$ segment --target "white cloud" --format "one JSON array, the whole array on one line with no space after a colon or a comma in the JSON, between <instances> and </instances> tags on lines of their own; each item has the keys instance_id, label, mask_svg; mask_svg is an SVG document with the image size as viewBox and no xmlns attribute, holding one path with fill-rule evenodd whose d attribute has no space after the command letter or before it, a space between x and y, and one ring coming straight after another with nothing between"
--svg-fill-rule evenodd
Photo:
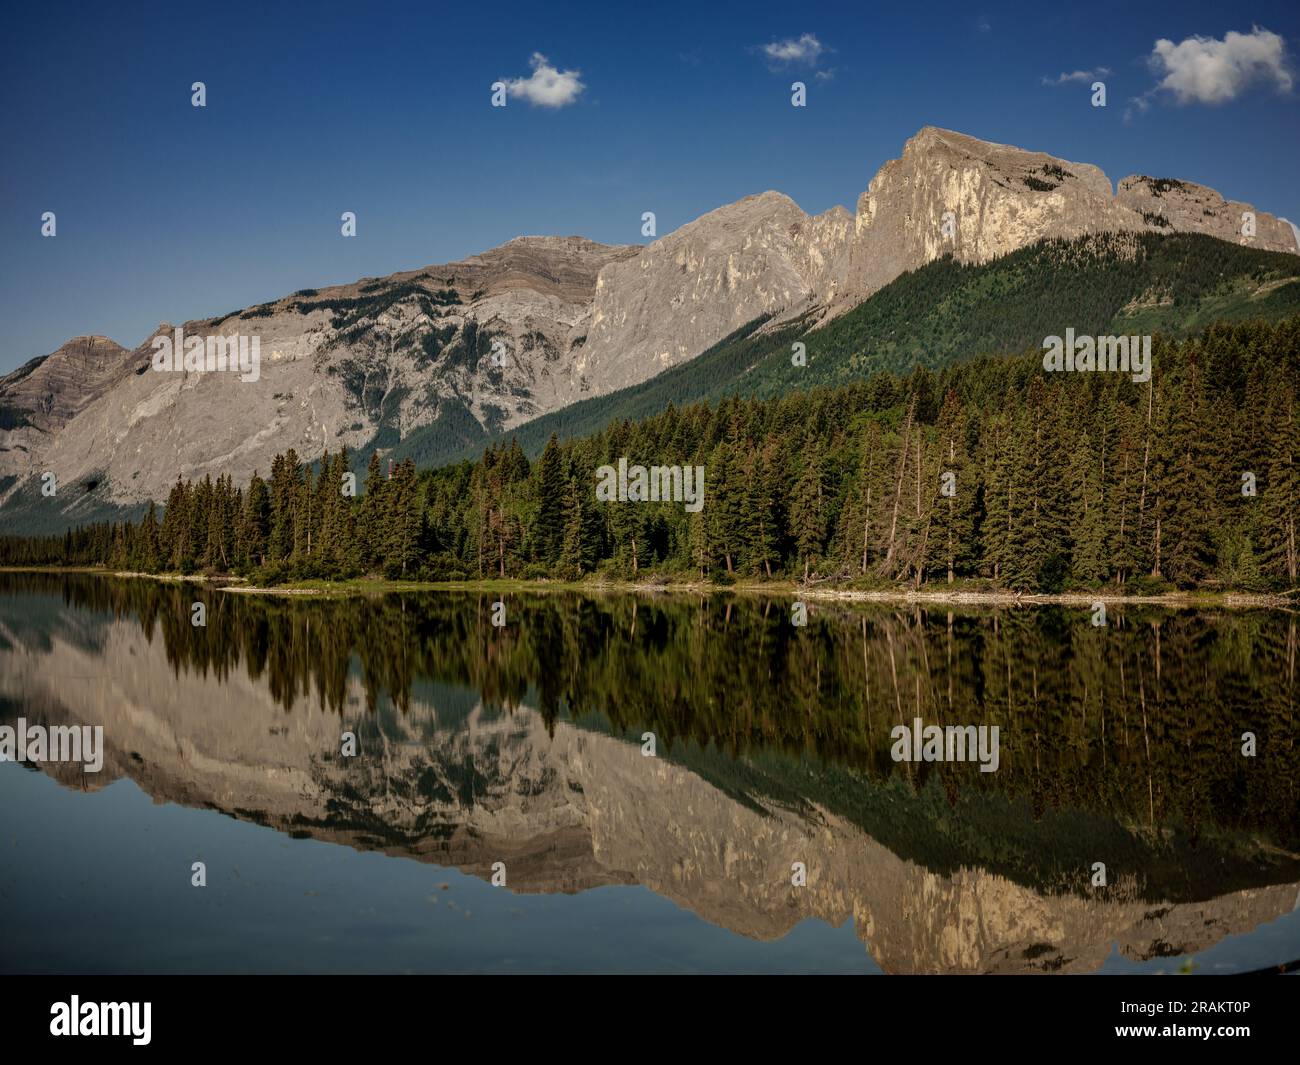
<instances>
[{"instance_id":1,"label":"white cloud","mask_svg":"<svg viewBox=\"0 0 1300 1065\"><path fill-rule=\"evenodd\" d=\"M1043 85L1056 86L1074 82L1089 82L1098 78L1110 76L1112 72L1109 68L1099 67L1094 70L1078 70L1068 73L1063 72L1055 79L1044 76L1042 80Z\"/></svg>"},{"instance_id":2,"label":"white cloud","mask_svg":"<svg viewBox=\"0 0 1300 1065\"><path fill-rule=\"evenodd\" d=\"M1249 35L1229 31L1222 40L1197 36L1189 37L1177 44L1167 39L1156 40L1149 62L1152 68L1162 79L1151 92L1167 91L1180 104L1196 103L1217 104L1232 100L1255 83L1270 83L1280 92L1290 92L1294 80L1287 64L1286 45L1283 37L1258 27L1253 27Z\"/></svg>"},{"instance_id":3,"label":"white cloud","mask_svg":"<svg viewBox=\"0 0 1300 1065\"><path fill-rule=\"evenodd\" d=\"M1130 98L1124 113L1123 119L1126 124L1131 123L1134 115L1146 113L1150 106L1150 100L1145 96Z\"/></svg>"},{"instance_id":4,"label":"white cloud","mask_svg":"<svg viewBox=\"0 0 1300 1065\"><path fill-rule=\"evenodd\" d=\"M798 63L815 66L820 58L827 50L821 43L816 36L810 33L805 33L798 38L775 42L762 46L762 52L772 62L787 64Z\"/></svg>"},{"instance_id":5,"label":"white cloud","mask_svg":"<svg viewBox=\"0 0 1300 1065\"><path fill-rule=\"evenodd\" d=\"M504 79L509 96L523 99L536 106L559 108L573 104L586 87L580 80L580 71L560 71L550 64L546 57L540 53L534 53L530 60L533 73L527 78Z\"/></svg>"}]
</instances>

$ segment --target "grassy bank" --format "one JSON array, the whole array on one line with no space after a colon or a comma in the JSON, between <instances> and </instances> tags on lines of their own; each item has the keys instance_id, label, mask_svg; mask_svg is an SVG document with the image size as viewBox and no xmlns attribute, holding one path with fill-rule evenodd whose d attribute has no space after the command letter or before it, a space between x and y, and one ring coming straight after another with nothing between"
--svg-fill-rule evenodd
<instances>
[{"instance_id":1,"label":"grassy bank","mask_svg":"<svg viewBox=\"0 0 1300 1065\"><path fill-rule=\"evenodd\" d=\"M574 592L589 594L719 594L761 595L811 601L877 602L894 604L996 606L1064 605L1086 609L1096 603L1168 606L1175 609L1198 607L1300 609L1300 591L1276 595L1203 590L1169 591L1156 594L1127 594L1113 587L1057 593L1021 593L1004 589L971 586L866 588L828 582L805 585L798 581L745 579L724 584L693 580L610 580L591 577L578 581L503 579L460 581L396 581L371 576L339 580L301 580L273 586L259 586L235 575L159 574L111 570L101 567L31 567L0 567L0 572L84 574L206 584L220 591L251 595L335 597L413 592L473 592L503 594Z\"/></svg>"}]
</instances>

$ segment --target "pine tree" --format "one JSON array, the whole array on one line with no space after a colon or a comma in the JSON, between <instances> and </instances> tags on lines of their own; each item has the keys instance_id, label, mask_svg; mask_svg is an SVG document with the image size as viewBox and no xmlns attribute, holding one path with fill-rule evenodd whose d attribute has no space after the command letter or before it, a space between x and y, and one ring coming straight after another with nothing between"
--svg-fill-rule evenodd
<instances>
[{"instance_id":1,"label":"pine tree","mask_svg":"<svg viewBox=\"0 0 1300 1065\"><path fill-rule=\"evenodd\" d=\"M702 510L689 516L689 541L692 563L698 571L701 581L706 579L713 563L713 550L710 542L709 523Z\"/></svg>"},{"instance_id":2,"label":"pine tree","mask_svg":"<svg viewBox=\"0 0 1300 1065\"><path fill-rule=\"evenodd\" d=\"M380 458L377 451L372 451L368 465L361 502L358 509L357 527L358 549L361 567L367 572L383 566L378 551L382 540L383 522L385 507L384 493L388 483L383 476Z\"/></svg>"},{"instance_id":3,"label":"pine tree","mask_svg":"<svg viewBox=\"0 0 1300 1065\"><path fill-rule=\"evenodd\" d=\"M194 484L190 500L189 520L189 535L193 550L193 559L195 564L209 567L213 564L209 550L208 537L213 499L213 486L209 475L205 475L203 480Z\"/></svg>"},{"instance_id":4,"label":"pine tree","mask_svg":"<svg viewBox=\"0 0 1300 1065\"><path fill-rule=\"evenodd\" d=\"M286 454L276 456L272 463L271 478L269 484L270 506L270 528L268 553L272 561L286 561L294 554L296 534L295 523L302 483L301 464L294 449L290 449Z\"/></svg>"},{"instance_id":5,"label":"pine tree","mask_svg":"<svg viewBox=\"0 0 1300 1065\"><path fill-rule=\"evenodd\" d=\"M191 524L190 507L190 486L179 477L170 492L163 519L161 552L165 556L167 564L172 571L191 572L194 565L194 549L190 531Z\"/></svg>"},{"instance_id":6,"label":"pine tree","mask_svg":"<svg viewBox=\"0 0 1300 1065\"><path fill-rule=\"evenodd\" d=\"M819 450L815 448L806 456L803 469L796 484L790 512L791 530L803 571L803 581L808 582L811 564L817 560L824 545L826 532L825 499L822 456Z\"/></svg>"},{"instance_id":7,"label":"pine tree","mask_svg":"<svg viewBox=\"0 0 1300 1065\"><path fill-rule=\"evenodd\" d=\"M1300 480L1300 417L1294 388L1282 386L1275 390L1266 421L1268 428L1268 471L1261 504L1262 555L1264 570L1294 588L1300 580Z\"/></svg>"},{"instance_id":8,"label":"pine tree","mask_svg":"<svg viewBox=\"0 0 1300 1065\"><path fill-rule=\"evenodd\" d=\"M932 526L929 534L948 584L953 584L959 568L974 554L975 513L978 488L976 472L968 457L966 447L966 419L957 395L950 389L945 396L938 423L938 464L939 469L938 498L934 501Z\"/></svg>"},{"instance_id":9,"label":"pine tree","mask_svg":"<svg viewBox=\"0 0 1300 1065\"><path fill-rule=\"evenodd\" d=\"M1007 413L999 413L993 417L984 436L986 447L984 459L984 516L981 528L984 566L994 581L1005 584L1010 582L1009 574L1016 554L1015 518L1019 508L1016 489L1016 455L1013 426Z\"/></svg>"},{"instance_id":10,"label":"pine tree","mask_svg":"<svg viewBox=\"0 0 1300 1065\"><path fill-rule=\"evenodd\" d=\"M414 463L409 457L397 466L385 496L386 505L384 551L387 571L405 579L418 564L422 528L421 523L422 512Z\"/></svg>"},{"instance_id":11,"label":"pine tree","mask_svg":"<svg viewBox=\"0 0 1300 1065\"><path fill-rule=\"evenodd\" d=\"M568 494L564 465L557 437L552 433L537 466L537 486L538 500L536 516L533 523L532 553L534 560L548 564L553 563L560 557L566 533L566 521L565 516Z\"/></svg>"},{"instance_id":12,"label":"pine tree","mask_svg":"<svg viewBox=\"0 0 1300 1065\"><path fill-rule=\"evenodd\" d=\"M270 497L266 482L254 471L245 497L242 525L240 556L248 566L265 566L270 525Z\"/></svg>"},{"instance_id":13,"label":"pine tree","mask_svg":"<svg viewBox=\"0 0 1300 1065\"><path fill-rule=\"evenodd\" d=\"M705 469L710 481L705 510L709 516L711 540L724 562L728 573L734 573L748 539L745 521L745 492L736 448L731 442L723 442L715 448Z\"/></svg>"},{"instance_id":14,"label":"pine tree","mask_svg":"<svg viewBox=\"0 0 1300 1065\"><path fill-rule=\"evenodd\" d=\"M778 539L780 527L779 504L780 500L779 479L774 450L770 448L752 452L742 472L745 487L743 520L748 531L748 568L755 574L771 579L774 565L779 565L780 558Z\"/></svg>"},{"instance_id":15,"label":"pine tree","mask_svg":"<svg viewBox=\"0 0 1300 1065\"><path fill-rule=\"evenodd\" d=\"M1207 476L1208 430L1194 355L1185 377L1158 412L1160 430L1153 451L1153 510L1155 525L1153 545L1153 576L1162 576L1182 586L1191 586L1208 575L1213 552L1209 522L1212 487Z\"/></svg>"},{"instance_id":16,"label":"pine tree","mask_svg":"<svg viewBox=\"0 0 1300 1065\"><path fill-rule=\"evenodd\" d=\"M1100 459L1094 451L1089 434L1085 430L1075 451L1075 462L1072 468L1071 495L1073 546L1071 564L1071 574L1075 580L1086 583L1100 582L1106 578L1106 530Z\"/></svg>"},{"instance_id":17,"label":"pine tree","mask_svg":"<svg viewBox=\"0 0 1300 1065\"><path fill-rule=\"evenodd\" d=\"M155 504L151 501L144 517L141 522L140 533L138 538L137 561L136 566L141 572L150 573L157 572L160 567L159 530Z\"/></svg>"}]
</instances>

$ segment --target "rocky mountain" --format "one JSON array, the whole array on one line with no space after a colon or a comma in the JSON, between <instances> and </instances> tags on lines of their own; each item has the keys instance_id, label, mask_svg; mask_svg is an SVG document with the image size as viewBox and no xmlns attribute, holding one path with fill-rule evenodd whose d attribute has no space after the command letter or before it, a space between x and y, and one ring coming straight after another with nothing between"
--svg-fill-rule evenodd
<instances>
[{"instance_id":1,"label":"rocky mountain","mask_svg":"<svg viewBox=\"0 0 1300 1065\"><path fill-rule=\"evenodd\" d=\"M0 492L17 478L31 475L36 458L67 424L131 372L132 354L104 336L76 337L50 355L33 359L0 381Z\"/></svg>"},{"instance_id":2,"label":"rocky mountain","mask_svg":"<svg viewBox=\"0 0 1300 1065\"><path fill-rule=\"evenodd\" d=\"M1112 232L1041 241L976 266L940 258L904 274L846 311L830 315L823 306L790 318L753 320L697 356L634 386L583 400L493 436L485 434L468 441L418 430L405 437L392 453L399 460L409 457L423 467L477 459L492 441L516 440L527 455L539 456L553 432L562 440L595 434L613 422L641 420L675 406L721 401L733 395L767 399L797 389L842 386L884 371L904 376L917 365L936 371L985 352L1017 353L1034 350L1065 321L1083 335L1160 333L1174 340L1198 335L1214 322L1249 320L1279 322L1300 315L1300 256L1256 249L1196 233L1169 234ZM790 357L793 341L804 343L807 363L795 367Z\"/></svg>"},{"instance_id":3,"label":"rocky mountain","mask_svg":"<svg viewBox=\"0 0 1300 1065\"><path fill-rule=\"evenodd\" d=\"M1123 178L1115 195L1107 177L1097 166L1058 159L1046 154L988 142L928 126L907 142L901 158L885 164L858 201L845 293L870 294L905 271L949 253L962 262L983 263L1046 237L1075 237L1104 232L1198 232L1268 250L1298 252L1296 236L1286 223L1259 211L1254 236L1242 236L1242 212L1255 210L1249 205L1226 200L1213 190L1186 182L1137 176ZM944 214L949 212L951 225L945 233Z\"/></svg>"},{"instance_id":4,"label":"rocky mountain","mask_svg":"<svg viewBox=\"0 0 1300 1065\"><path fill-rule=\"evenodd\" d=\"M636 248L605 246L579 238L524 237L461 262L318 290L304 290L279 300L180 327L185 337L257 338L261 361L255 381L238 372L154 372L154 338L174 338L174 325L163 321L133 353L113 346L117 361L74 362L68 354L88 345L80 340L0 381L4 431L0 439L0 474L6 497L14 497L42 470L55 471L60 489L52 503L70 521L100 502L132 506L163 498L177 476L266 473L275 454L293 446L308 461L329 450L395 440L410 429L440 418L499 428L563 405L582 392L581 371L571 354L603 267L638 253ZM70 419L42 416L46 406L78 417L72 430L61 431Z\"/></svg>"},{"instance_id":5,"label":"rocky mountain","mask_svg":"<svg viewBox=\"0 0 1300 1065\"><path fill-rule=\"evenodd\" d=\"M102 337L80 338L0 379L0 503L18 524L54 526L164 498L175 478L230 474L240 483L291 446L310 461L327 449L389 448L416 430L466 444L587 398L614 392L687 362L749 321L769 315L775 327L805 314L813 321L839 316L906 271L948 254L963 262L984 263L1047 237L1072 237L1105 232L1202 233L1262 249L1296 253L1300 248L1290 225L1198 185L1164 178L1126 177L1115 194L1106 175L1092 167L927 126L875 175L852 215L841 207L810 217L785 195L768 192L722 207L643 247L601 245L581 238L523 237L464 261L309 291L182 327L186 336L257 338L261 365L256 381L231 372L153 372L154 339L174 334L167 322L130 353ZM59 490L53 499L38 494L39 473L54 472ZM1254 213L1254 232L1242 223L1245 211Z\"/></svg>"},{"instance_id":6,"label":"rocky mountain","mask_svg":"<svg viewBox=\"0 0 1300 1065\"><path fill-rule=\"evenodd\" d=\"M715 210L645 247L639 255L608 267L599 278L580 359L586 395L617 391L689 359L761 314L831 303L841 294L853 217L841 208L810 218L788 196L770 191Z\"/></svg>"}]
</instances>

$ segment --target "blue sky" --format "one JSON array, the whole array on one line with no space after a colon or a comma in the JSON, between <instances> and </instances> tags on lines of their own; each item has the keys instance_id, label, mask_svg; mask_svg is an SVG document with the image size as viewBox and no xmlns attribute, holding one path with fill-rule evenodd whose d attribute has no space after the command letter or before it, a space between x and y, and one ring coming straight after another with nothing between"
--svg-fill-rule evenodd
<instances>
[{"instance_id":1,"label":"blue sky","mask_svg":"<svg viewBox=\"0 0 1300 1065\"><path fill-rule=\"evenodd\" d=\"M877 169L926 123L1100 165L1114 183L1131 172L1185 178L1300 222L1300 11L1294 3L1044 4L735 4L336 4L311 4L43 4L10 10L0 51L0 373L84 333L101 333L135 347L155 324L223 313L297 290L454 260L523 234L579 234L606 242L640 242L641 212L655 211L660 235L723 203L774 187L811 212L854 203ZM555 72L549 106L526 100L538 53ZM1107 108L1089 106L1091 77L1048 85L1044 80L1106 68ZM505 109L490 107L491 83L520 80ZM808 83L808 107L790 107L790 83ZM357 237L339 235L344 210L357 213ZM207 108L191 107L192 82L206 82ZM57 237L40 236L44 211L57 215Z\"/></svg>"}]
</instances>

